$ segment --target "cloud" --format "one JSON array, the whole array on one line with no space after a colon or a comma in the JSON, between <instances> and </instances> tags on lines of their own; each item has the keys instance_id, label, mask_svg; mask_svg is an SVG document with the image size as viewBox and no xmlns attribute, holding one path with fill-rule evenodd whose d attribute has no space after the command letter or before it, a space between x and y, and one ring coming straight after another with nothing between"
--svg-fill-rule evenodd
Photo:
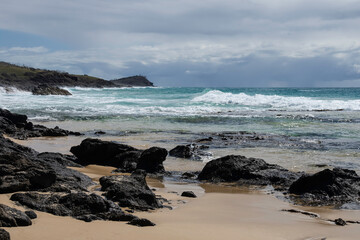
<instances>
[{"instance_id":1,"label":"cloud","mask_svg":"<svg viewBox=\"0 0 360 240\"><path fill-rule=\"evenodd\" d=\"M317 1L303 0L286 1L282 0L228 0L220 1L214 0L198 1L182 0L176 1L154 0L106 0L50 1L38 0L29 1L21 0L3 0L0 12L0 29L22 32L42 39L37 46L35 42L30 47L26 44L9 47L0 47L1 60L17 63L78 73L94 74L108 79L139 73L151 76L162 85L171 85L236 86L240 85L283 86L302 86L325 85L331 81L340 86L342 81L358 84L360 60L360 33L358 29L360 22L360 4L354 0L335 1L331 0L321 0ZM62 49L54 44L50 46L44 45L44 38L70 48Z\"/></svg>"}]
</instances>

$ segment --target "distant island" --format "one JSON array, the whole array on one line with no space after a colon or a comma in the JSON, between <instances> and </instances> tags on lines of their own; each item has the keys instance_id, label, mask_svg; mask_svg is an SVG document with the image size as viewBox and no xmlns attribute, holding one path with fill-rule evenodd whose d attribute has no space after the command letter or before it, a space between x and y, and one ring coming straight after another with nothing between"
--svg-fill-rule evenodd
<instances>
[{"instance_id":1,"label":"distant island","mask_svg":"<svg viewBox=\"0 0 360 240\"><path fill-rule=\"evenodd\" d=\"M29 91L36 95L71 95L71 93L60 87L83 87L87 88L122 87L151 87L155 85L144 76L137 75L129 77L112 80L108 80L86 75L77 75L59 71L39 69L24 66L20 66L4 62L0 62L0 87L4 87L7 91L11 91L11 88L16 88L23 91Z\"/></svg>"}]
</instances>

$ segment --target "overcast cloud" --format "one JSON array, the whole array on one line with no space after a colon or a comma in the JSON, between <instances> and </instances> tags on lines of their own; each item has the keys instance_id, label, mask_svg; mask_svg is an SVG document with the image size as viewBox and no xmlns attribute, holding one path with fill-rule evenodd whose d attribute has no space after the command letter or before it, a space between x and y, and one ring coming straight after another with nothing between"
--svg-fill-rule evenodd
<instances>
[{"instance_id":1,"label":"overcast cloud","mask_svg":"<svg viewBox=\"0 0 360 240\"><path fill-rule=\"evenodd\" d=\"M337 1L283 0L230 0L226 1L210 0L199 1L181 0L176 1L162 0L142 0L138 1L122 0L65 0L61 1L39 0L2 0L0 11L0 60L42 68L56 69L74 73L94 75L108 79L137 74L143 74L158 85L167 86L216 86L251 87L300 86L298 87L329 86L360 87L360 6L360 1L348 0Z\"/></svg>"}]
</instances>

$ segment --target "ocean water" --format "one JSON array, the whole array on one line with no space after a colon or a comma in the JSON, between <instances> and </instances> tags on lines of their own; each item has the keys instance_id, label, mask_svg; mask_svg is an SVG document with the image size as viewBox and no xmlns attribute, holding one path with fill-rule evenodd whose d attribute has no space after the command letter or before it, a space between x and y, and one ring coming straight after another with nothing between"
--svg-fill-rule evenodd
<instances>
[{"instance_id":1,"label":"ocean water","mask_svg":"<svg viewBox=\"0 0 360 240\"><path fill-rule=\"evenodd\" d=\"M80 126L84 123L95 122L98 129L103 129L115 133L123 131L152 133L150 132L204 134L202 135L226 132L234 133L245 131L265 136L266 141L251 141L237 144L242 148L260 147L278 149L289 149L294 152L299 151L316 152L314 156L323 156L324 161L330 162L335 158L347 157L345 166L359 171L360 143L360 88L172 88L161 87L157 88L106 88L102 89L82 88L68 88L73 96L35 96L30 93L15 91L9 94L0 88L0 107L19 113L26 114L32 121L55 122L69 122L74 125Z\"/></svg>"}]
</instances>

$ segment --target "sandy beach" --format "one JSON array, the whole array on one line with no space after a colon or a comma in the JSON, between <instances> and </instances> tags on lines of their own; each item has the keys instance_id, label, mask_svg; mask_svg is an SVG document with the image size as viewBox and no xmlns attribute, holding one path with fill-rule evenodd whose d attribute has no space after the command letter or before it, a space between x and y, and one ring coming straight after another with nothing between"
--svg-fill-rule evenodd
<instances>
[{"instance_id":1,"label":"sandy beach","mask_svg":"<svg viewBox=\"0 0 360 240\"><path fill-rule=\"evenodd\" d=\"M117 222L105 221L96 221L89 223L84 222L68 217L61 217L37 211L38 218L33 221L33 225L28 227L4 228L10 233L13 240L47 239L72 239L76 240L103 239L183 239L197 239L201 240L218 239L333 239L357 239L360 233L360 225L352 224L342 227L325 220L339 218L358 221L360 217L359 211L335 210L324 207L300 207L281 200L263 190L252 190L247 188L221 185L217 184L183 183L147 178L148 185L154 189L156 194L169 200L169 204L173 209L165 208L147 212L136 211L135 215L146 218L156 223L156 227L147 227L141 228ZM75 142L68 142L66 138L48 139L43 138L16 142L33 147L37 151L48 149L48 146L53 145L51 151L67 153L68 146ZM115 168L90 165L84 168L73 168L86 174L96 182L102 176L110 175ZM313 218L301 214L284 212L283 209L294 209L313 212L318 214L320 218ZM174 170L184 170L184 164L178 161L166 160L164 165ZM10 206L22 209L9 200L10 194L2 194L0 198L1 202ZM192 190L199 197L194 199L180 197L181 191ZM201 168L201 164L191 166L193 169ZM97 192L96 186L92 186L90 190Z\"/></svg>"}]
</instances>

